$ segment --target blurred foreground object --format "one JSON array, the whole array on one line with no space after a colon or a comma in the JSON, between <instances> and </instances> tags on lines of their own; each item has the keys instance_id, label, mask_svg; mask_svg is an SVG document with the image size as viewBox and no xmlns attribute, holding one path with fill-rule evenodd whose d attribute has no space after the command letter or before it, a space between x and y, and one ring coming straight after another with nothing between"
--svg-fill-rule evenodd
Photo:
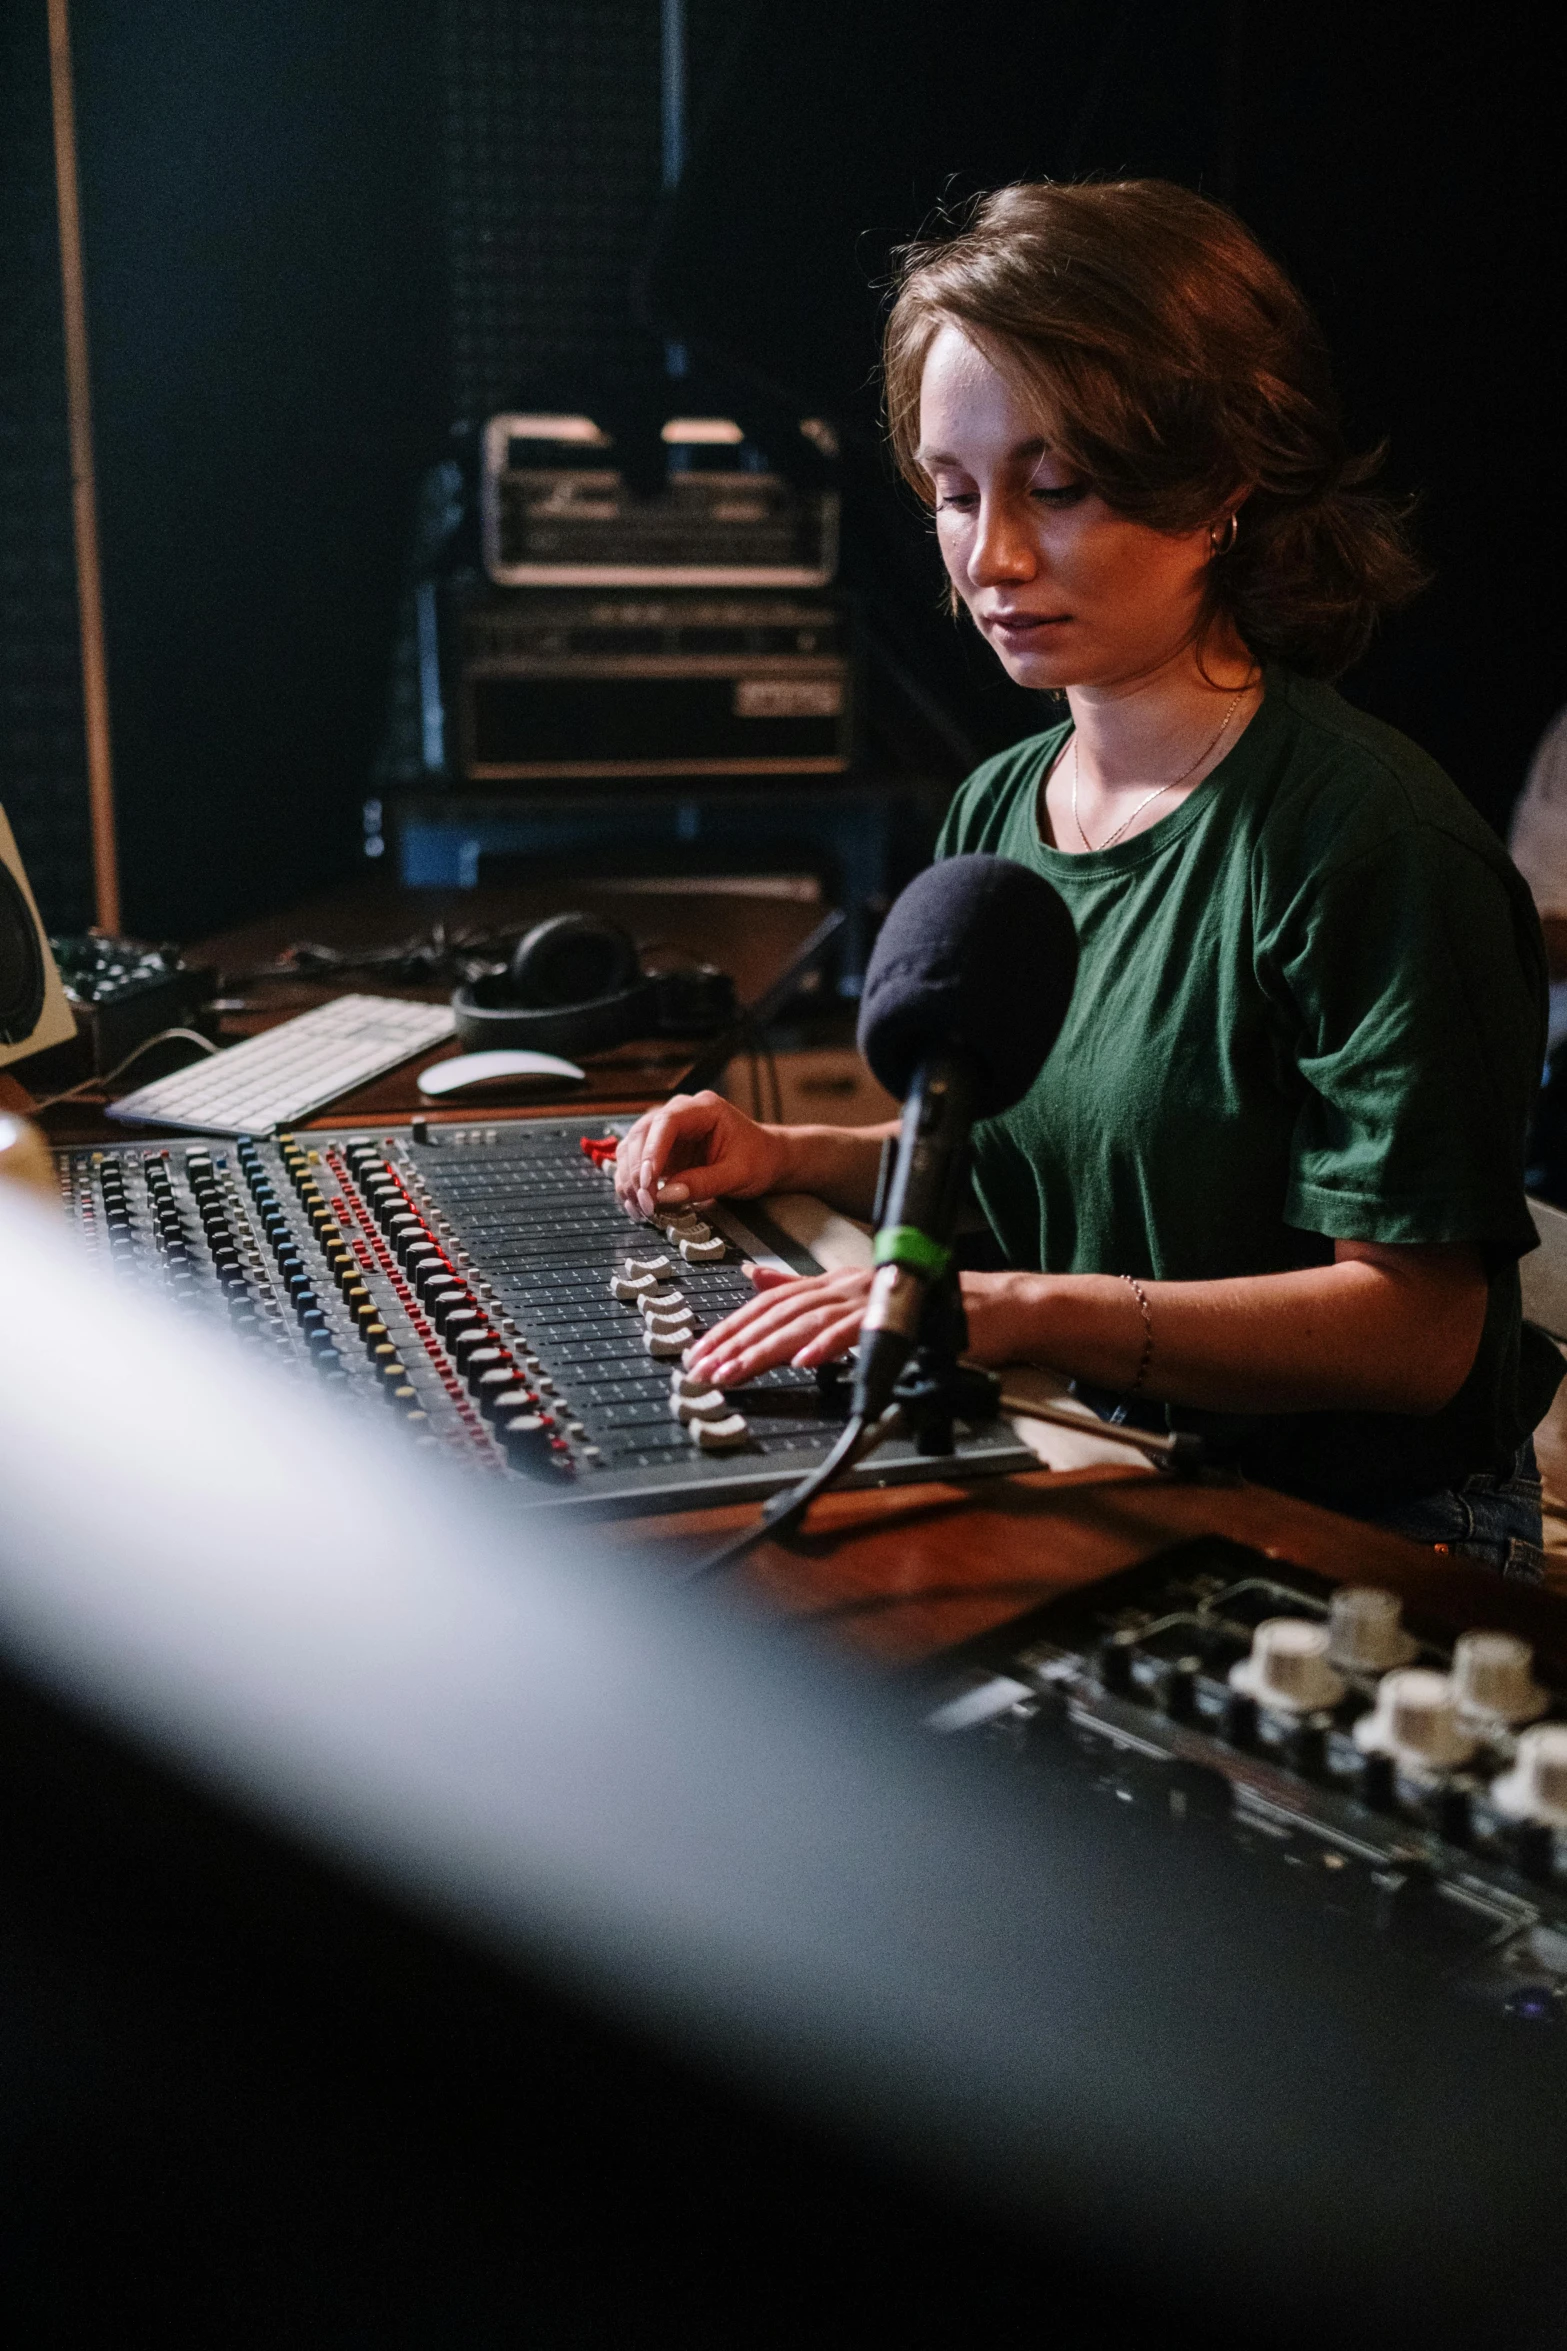
<instances>
[{"instance_id":1,"label":"blurred foreground object","mask_svg":"<svg viewBox=\"0 0 1567 2351\"><path fill-rule=\"evenodd\" d=\"M158 2338L306 2344L636 2340L972 2340L1048 2313L1051 2343L1322 2341L1399 2346L1560 2341L1559 2179L1567 2148L1566 2067L1546 2041L1398 1995L1295 1909L1246 1895L1205 1850L1105 1838L1092 1796L1044 1775L1028 1789L914 1732L898 1694L857 1680L799 1640L605 1559L558 1527L529 1533L468 1482L412 1458L323 1395L303 1399L228 1343L94 1279L38 1206L0 1187L0 1799L5 1811L0 2028L6 2087L0 2302L41 2340ZM103 1411L81 1411L83 1362L128 1367Z\"/></svg>"}]
</instances>

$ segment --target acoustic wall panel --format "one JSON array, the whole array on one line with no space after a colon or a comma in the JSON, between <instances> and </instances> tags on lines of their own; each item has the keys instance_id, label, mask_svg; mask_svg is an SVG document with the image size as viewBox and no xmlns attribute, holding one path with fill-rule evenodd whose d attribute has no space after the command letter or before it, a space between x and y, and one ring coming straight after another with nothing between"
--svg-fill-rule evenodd
<instances>
[{"instance_id":1,"label":"acoustic wall panel","mask_svg":"<svg viewBox=\"0 0 1567 2351\"><path fill-rule=\"evenodd\" d=\"M633 318L631 286L663 187L663 11L652 0L442 0L442 133L450 302L453 417L474 422L513 403L525 389L609 381L650 386L664 372L664 346ZM687 118L698 109L730 21L744 12L702 0L683 7Z\"/></svg>"}]
</instances>

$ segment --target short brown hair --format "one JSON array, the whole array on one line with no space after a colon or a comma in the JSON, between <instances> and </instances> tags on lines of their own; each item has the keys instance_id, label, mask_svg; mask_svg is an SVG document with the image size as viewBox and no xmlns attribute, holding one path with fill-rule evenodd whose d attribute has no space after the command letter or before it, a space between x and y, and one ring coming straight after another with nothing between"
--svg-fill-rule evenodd
<instances>
[{"instance_id":1,"label":"short brown hair","mask_svg":"<svg viewBox=\"0 0 1567 2351\"><path fill-rule=\"evenodd\" d=\"M955 324L1042 406L1059 453L1113 509L1158 529L1184 532L1221 519L1245 499L1233 546L1209 566L1213 609L1228 611L1250 651L1316 676L1336 676L1364 651L1379 619L1425 585L1426 574L1407 542L1403 511L1369 488L1383 451L1355 457L1346 449L1325 346L1306 301L1231 211L1169 182L1137 181L1014 184L980 200L957 233L903 250L885 339L886 415L898 467L928 505L933 490L917 459L920 383L929 347L943 323Z\"/></svg>"}]
</instances>

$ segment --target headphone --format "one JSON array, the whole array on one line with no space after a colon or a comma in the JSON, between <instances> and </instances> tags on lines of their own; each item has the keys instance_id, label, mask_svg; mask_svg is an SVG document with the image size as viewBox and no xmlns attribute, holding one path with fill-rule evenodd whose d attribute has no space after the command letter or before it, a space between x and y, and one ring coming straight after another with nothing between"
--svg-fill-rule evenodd
<instances>
[{"instance_id":1,"label":"headphone","mask_svg":"<svg viewBox=\"0 0 1567 2351\"><path fill-rule=\"evenodd\" d=\"M615 924L586 913L564 913L536 925L519 940L506 969L455 990L452 1001L458 1038L470 1050L515 1047L576 1055L606 1049L640 1034L703 1035L720 1029L735 1017L735 991L730 976L707 964L662 973L645 972L635 941Z\"/></svg>"}]
</instances>

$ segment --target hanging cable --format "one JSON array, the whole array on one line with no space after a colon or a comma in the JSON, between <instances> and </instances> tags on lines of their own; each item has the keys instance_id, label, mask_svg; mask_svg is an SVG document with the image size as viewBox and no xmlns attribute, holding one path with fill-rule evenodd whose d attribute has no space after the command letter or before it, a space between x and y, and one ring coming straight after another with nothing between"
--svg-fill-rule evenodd
<instances>
[{"instance_id":1,"label":"hanging cable","mask_svg":"<svg viewBox=\"0 0 1567 2351\"><path fill-rule=\"evenodd\" d=\"M786 1535L797 1527L815 1500L902 1426L903 1414L895 1405L868 1427L863 1417L851 1418L826 1460L795 1487L773 1496L763 1507L758 1519L702 1562L694 1572L693 1580L701 1580L734 1565L764 1539Z\"/></svg>"}]
</instances>

